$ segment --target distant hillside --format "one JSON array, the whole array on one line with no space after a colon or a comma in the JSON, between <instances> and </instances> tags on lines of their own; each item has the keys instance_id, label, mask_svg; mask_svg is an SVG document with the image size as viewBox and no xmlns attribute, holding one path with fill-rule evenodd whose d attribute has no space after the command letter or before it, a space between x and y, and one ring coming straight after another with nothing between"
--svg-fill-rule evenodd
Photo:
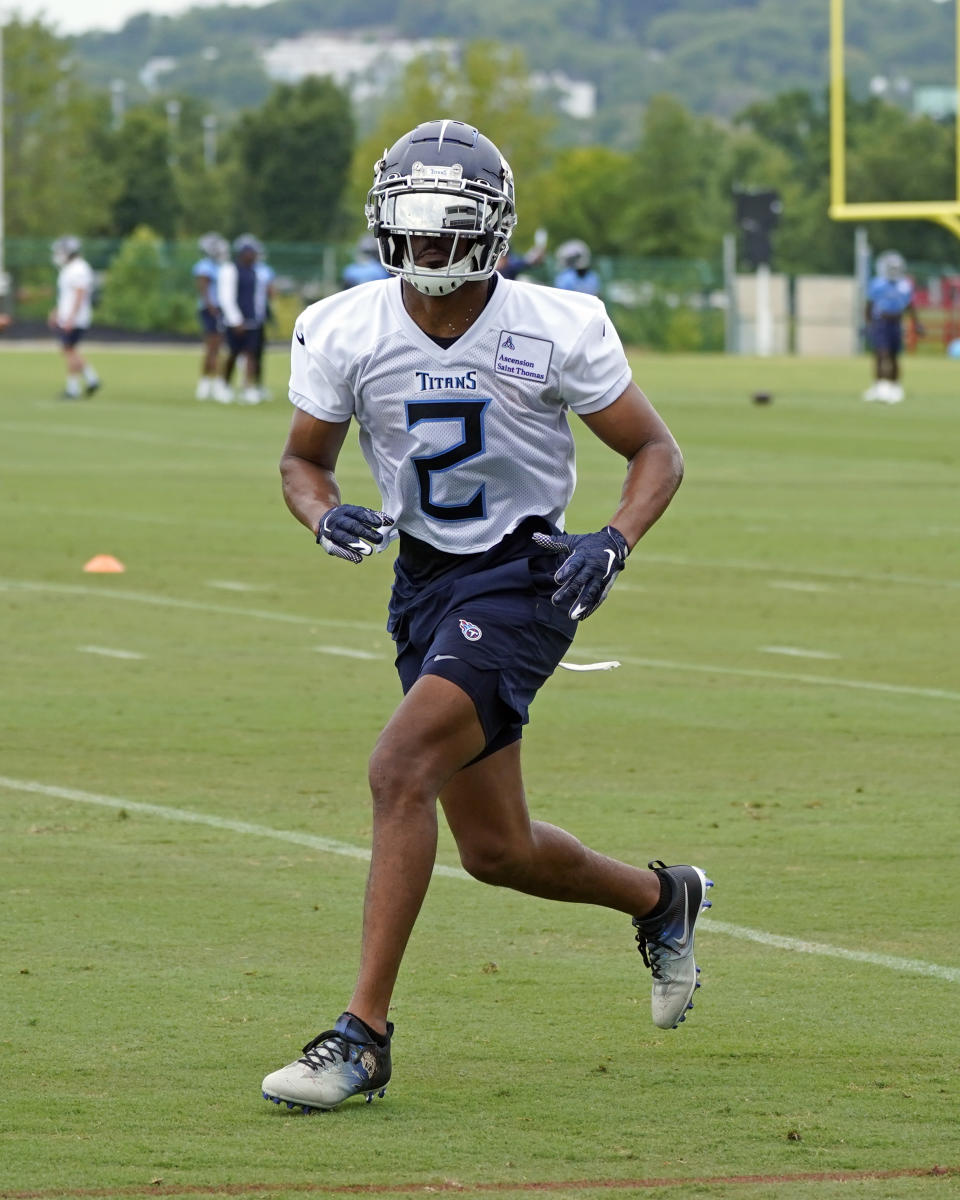
<instances>
[{"instance_id":1,"label":"distant hillside","mask_svg":"<svg viewBox=\"0 0 960 1200\"><path fill-rule=\"evenodd\" d=\"M694 110L727 119L750 103L792 88L821 92L827 84L828 0L522 0L489 0L479 7L474 0L372 0L361 6L346 0L279 0L262 8L222 7L192 9L178 18L135 16L118 33L88 34L75 39L75 52L88 79L103 86L123 78L130 98L146 95L149 88L197 96L228 112L260 103L272 85L261 56L280 41L322 31L348 33L371 42L401 39L449 39L456 43L490 36L522 49L532 69L594 84L597 109L592 117L568 118L564 133L572 140L593 140L622 145L633 142L639 115L651 95L671 91ZM936 0L847 0L848 63L851 85L861 94L872 86L910 106L919 87L954 87L954 5ZM383 58L367 54L373 65L360 69L351 86L371 104L390 67Z\"/></svg>"}]
</instances>

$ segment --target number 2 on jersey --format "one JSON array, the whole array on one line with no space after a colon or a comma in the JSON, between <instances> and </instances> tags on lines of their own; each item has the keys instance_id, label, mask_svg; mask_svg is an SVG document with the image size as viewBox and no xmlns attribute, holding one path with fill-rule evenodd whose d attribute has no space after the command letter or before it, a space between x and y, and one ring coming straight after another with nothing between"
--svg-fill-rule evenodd
<instances>
[{"instance_id":1,"label":"number 2 on jersey","mask_svg":"<svg viewBox=\"0 0 960 1200\"><path fill-rule=\"evenodd\" d=\"M421 422L428 421L460 422L461 439L442 452L412 459L419 483L421 507L426 514L436 519L446 521L458 521L483 518L486 514L485 485L481 485L467 501L461 504L438 504L431 497L433 474L445 473L484 452L483 418L490 399L465 400L409 401L406 405L408 430Z\"/></svg>"}]
</instances>

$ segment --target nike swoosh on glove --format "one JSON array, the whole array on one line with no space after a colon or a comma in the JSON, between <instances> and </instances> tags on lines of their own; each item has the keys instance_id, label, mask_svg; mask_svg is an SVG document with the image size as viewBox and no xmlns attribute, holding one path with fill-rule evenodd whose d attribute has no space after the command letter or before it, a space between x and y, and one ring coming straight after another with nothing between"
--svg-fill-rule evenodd
<instances>
[{"instance_id":1,"label":"nike swoosh on glove","mask_svg":"<svg viewBox=\"0 0 960 1200\"><path fill-rule=\"evenodd\" d=\"M381 527L394 525L393 519L384 512L354 505L339 505L329 510L319 522L315 540L328 554L342 558L355 564L361 563L362 558L373 553L372 544L383 543L383 535L380 531Z\"/></svg>"},{"instance_id":2,"label":"nike swoosh on glove","mask_svg":"<svg viewBox=\"0 0 960 1200\"><path fill-rule=\"evenodd\" d=\"M554 576L556 582L561 585L551 598L554 605L561 608L570 602L569 615L573 620L583 620L594 612L607 596L619 572L624 568L629 549L626 540L618 530L608 524L602 531L581 535L562 533L553 534L533 533L533 540L543 549L563 556L562 564Z\"/></svg>"}]
</instances>

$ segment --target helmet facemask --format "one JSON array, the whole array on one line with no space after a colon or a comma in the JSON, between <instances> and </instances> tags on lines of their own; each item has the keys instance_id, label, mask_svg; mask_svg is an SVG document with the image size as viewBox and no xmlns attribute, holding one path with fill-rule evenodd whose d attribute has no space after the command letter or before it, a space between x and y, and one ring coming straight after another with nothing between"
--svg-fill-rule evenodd
<instances>
[{"instance_id":1,"label":"helmet facemask","mask_svg":"<svg viewBox=\"0 0 960 1200\"><path fill-rule=\"evenodd\" d=\"M484 181L464 178L462 165L440 166L415 162L409 175L383 177L381 160L366 205L368 223L379 243L381 263L393 274L399 274L422 294L435 297L449 294L466 282L490 278L507 246L516 221L509 168L503 161L503 171L511 192L499 190ZM435 239L445 261L434 266L417 264L413 240Z\"/></svg>"},{"instance_id":2,"label":"helmet facemask","mask_svg":"<svg viewBox=\"0 0 960 1200\"><path fill-rule=\"evenodd\" d=\"M61 269L75 256L79 253L81 246L80 238L70 235L58 237L51 245L51 258L54 265Z\"/></svg>"}]
</instances>

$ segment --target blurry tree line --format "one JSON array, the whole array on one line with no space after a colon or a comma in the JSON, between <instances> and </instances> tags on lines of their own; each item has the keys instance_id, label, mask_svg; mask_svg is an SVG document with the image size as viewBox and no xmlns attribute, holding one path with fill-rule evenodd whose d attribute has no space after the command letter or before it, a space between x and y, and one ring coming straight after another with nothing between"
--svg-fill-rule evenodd
<instances>
[{"instance_id":1,"label":"blurry tree line","mask_svg":"<svg viewBox=\"0 0 960 1200\"><path fill-rule=\"evenodd\" d=\"M576 0L484 0L481 26L505 44L525 47L532 69L591 81L597 89L597 110L592 118L561 121L565 138L586 145L595 143L631 149L634 124L655 94L681 95L689 109L730 119L747 105L787 90L806 89L823 76L828 24L828 0ZM461 46L478 34L478 10L475 0L369 0L361 6L350 0L278 0L254 7L195 6L174 17L140 13L115 32L88 32L73 42L86 79L105 88L115 76L124 79L132 95L143 90L140 65L163 59L166 85L175 92L194 94L228 111L260 105L272 86L258 54L264 47L317 30L333 30L367 40L391 34L402 38L451 39ZM948 84L955 76L954 4L924 0L846 0L846 37L851 84L856 94L865 94L875 74L883 74L904 103L913 87ZM366 131L371 115L364 104L358 112Z\"/></svg>"},{"instance_id":2,"label":"blurry tree line","mask_svg":"<svg viewBox=\"0 0 960 1200\"><path fill-rule=\"evenodd\" d=\"M549 231L552 246L572 236L584 239L597 256L719 260L723 235L733 229L732 191L736 187L777 188L783 197L783 220L775 238L775 267L790 273L849 273L852 268L852 229L828 219L829 134L826 97L795 90L747 107L728 123L694 113L674 94L655 95L638 117L627 147L556 145L554 119L531 88L523 52L492 40L472 42L456 65L437 57L412 63L371 135L358 139L348 95L327 78L274 87L262 105L244 112L220 134L215 162L204 149L204 101L180 95L176 124L171 122L166 95L129 108L117 123L107 93L82 84L66 44L39 21L14 20L6 26L4 42L6 231L9 238L50 238L69 231L88 237L123 238L146 226L162 239L191 239L212 227L230 236L249 230L268 242L346 244L363 230L362 206L374 163L386 145L422 119L448 114L473 122L497 142L515 170L519 219L515 242L522 252L540 225ZM848 100L848 200L949 199L955 186L953 123L912 116L877 99L857 101ZM910 260L956 262L958 250L953 236L929 222L899 222L869 229L874 246L895 246Z\"/></svg>"}]
</instances>

